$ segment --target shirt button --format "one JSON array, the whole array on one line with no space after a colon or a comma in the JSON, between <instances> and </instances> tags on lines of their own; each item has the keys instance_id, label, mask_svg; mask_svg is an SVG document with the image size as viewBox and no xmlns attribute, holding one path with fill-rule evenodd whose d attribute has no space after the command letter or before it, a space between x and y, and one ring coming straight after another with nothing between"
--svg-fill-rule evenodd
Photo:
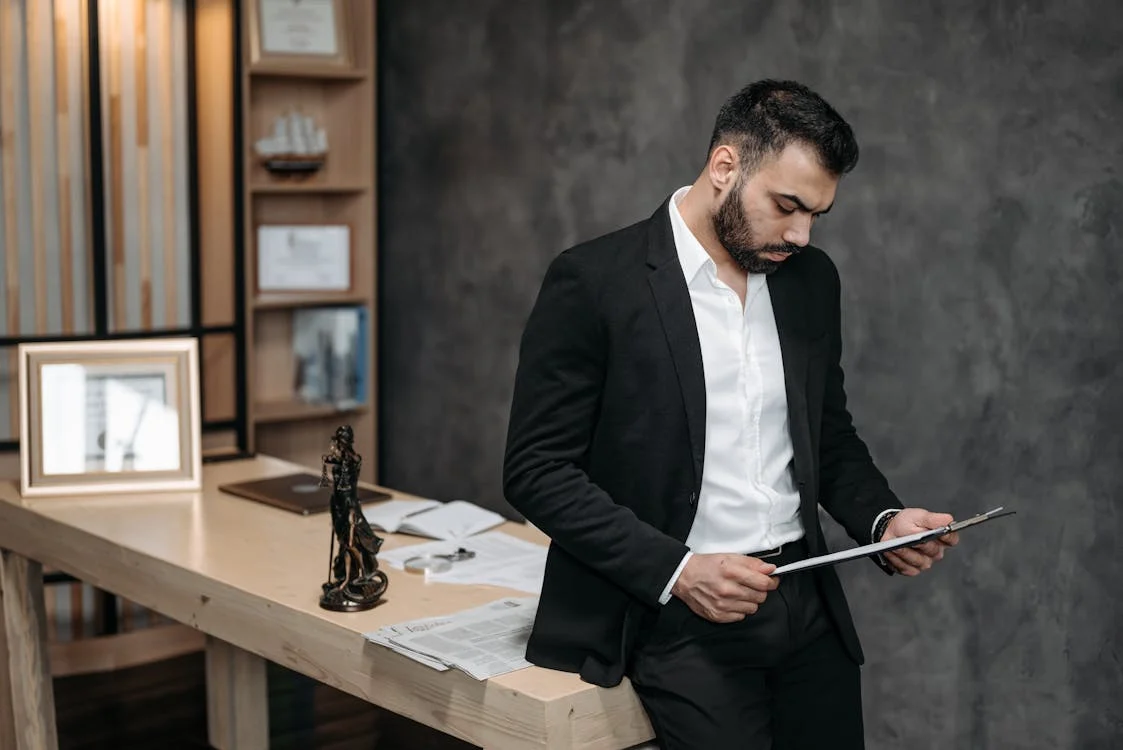
<instances>
[{"instance_id":1,"label":"shirt button","mask_svg":"<svg viewBox=\"0 0 1123 750\"><path fill-rule=\"evenodd\" d=\"M689 496L689 505L692 507L696 505L697 499L697 494L692 491Z\"/></svg>"}]
</instances>

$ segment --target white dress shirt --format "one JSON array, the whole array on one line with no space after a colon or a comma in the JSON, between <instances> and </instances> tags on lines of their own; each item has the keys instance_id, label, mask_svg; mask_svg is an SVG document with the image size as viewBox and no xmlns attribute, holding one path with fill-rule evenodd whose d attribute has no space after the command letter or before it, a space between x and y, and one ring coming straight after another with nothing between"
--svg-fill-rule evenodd
<instances>
[{"instance_id":1,"label":"white dress shirt","mask_svg":"<svg viewBox=\"0 0 1123 750\"><path fill-rule=\"evenodd\" d=\"M765 550L802 538L805 532L799 517L800 496L792 473L793 449L790 435L781 348L765 274L748 274L744 307L734 290L717 278L717 266L684 222L676 206L690 188L686 186L676 191L668 205L676 249L690 294L702 355L706 393L704 468L696 514L685 544L690 548L663 591L660 602L667 603L673 585L692 553L749 553Z\"/></svg>"}]
</instances>

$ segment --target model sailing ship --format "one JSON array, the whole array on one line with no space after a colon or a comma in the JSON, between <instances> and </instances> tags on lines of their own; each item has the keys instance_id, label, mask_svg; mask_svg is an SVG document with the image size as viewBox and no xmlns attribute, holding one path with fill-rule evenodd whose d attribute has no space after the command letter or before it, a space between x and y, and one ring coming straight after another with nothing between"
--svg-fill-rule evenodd
<instances>
[{"instance_id":1,"label":"model sailing ship","mask_svg":"<svg viewBox=\"0 0 1123 750\"><path fill-rule=\"evenodd\" d=\"M255 150L262 165L272 173L280 175L306 175L318 171L325 164L328 148L326 131L321 127L317 127L310 116L293 111L274 118L272 135L256 140Z\"/></svg>"}]
</instances>

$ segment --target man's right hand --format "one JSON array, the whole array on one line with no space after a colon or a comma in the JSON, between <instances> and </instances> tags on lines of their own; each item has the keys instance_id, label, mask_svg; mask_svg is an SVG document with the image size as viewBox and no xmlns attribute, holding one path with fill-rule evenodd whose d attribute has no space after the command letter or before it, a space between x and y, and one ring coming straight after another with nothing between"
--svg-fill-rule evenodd
<instances>
[{"instance_id":1,"label":"man's right hand","mask_svg":"<svg viewBox=\"0 0 1123 750\"><path fill-rule=\"evenodd\" d=\"M672 588L671 593L686 603L691 610L701 617L716 623L730 623L739 621L756 612L760 604L764 602L768 592L778 588L779 580L769 576L777 567L754 557L734 554L695 554L690 557Z\"/></svg>"}]
</instances>

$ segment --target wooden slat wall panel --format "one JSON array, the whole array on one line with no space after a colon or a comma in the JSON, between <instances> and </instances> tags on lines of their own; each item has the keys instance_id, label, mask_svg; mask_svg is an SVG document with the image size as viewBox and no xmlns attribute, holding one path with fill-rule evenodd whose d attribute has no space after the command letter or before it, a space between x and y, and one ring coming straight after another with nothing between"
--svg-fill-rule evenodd
<instances>
[{"instance_id":1,"label":"wooden slat wall panel","mask_svg":"<svg viewBox=\"0 0 1123 750\"><path fill-rule=\"evenodd\" d=\"M206 390L203 418L207 420L219 421L233 419L236 415L235 397L237 390L235 379L235 363L236 343L232 335L214 334L202 338L201 353L202 382Z\"/></svg>"},{"instance_id":2,"label":"wooden slat wall panel","mask_svg":"<svg viewBox=\"0 0 1123 750\"><path fill-rule=\"evenodd\" d=\"M72 18L66 13L65 0L57 0L53 19L56 84L54 102L56 126L56 148L59 210L58 215L59 240L58 244L61 330L68 333L73 331L74 323L73 294L73 247L70 198L71 181L68 149L70 124L70 101L68 96L70 55L74 54L67 30Z\"/></svg>"},{"instance_id":3,"label":"wooden slat wall panel","mask_svg":"<svg viewBox=\"0 0 1123 750\"><path fill-rule=\"evenodd\" d=\"M190 242L187 105L186 0L117 0L101 5L99 37L104 77L102 89L105 150L106 232L111 261L109 283L111 331L128 331L190 326Z\"/></svg>"},{"instance_id":4,"label":"wooden slat wall panel","mask_svg":"<svg viewBox=\"0 0 1123 750\"><path fill-rule=\"evenodd\" d=\"M153 249L149 218L149 162L148 158L149 140L147 26L147 2L142 0L135 4L134 19L135 27L132 48L134 63L134 87L136 99L136 133L135 137L136 155L136 214L138 222L138 241L140 300L140 328L152 329L152 253Z\"/></svg>"},{"instance_id":5,"label":"wooden slat wall panel","mask_svg":"<svg viewBox=\"0 0 1123 750\"><path fill-rule=\"evenodd\" d=\"M176 269L176 236L175 169L160 169L162 177L162 201L158 208L160 212L160 225L163 230L161 239L163 252L161 260L164 269ZM159 111L165 115L174 111L176 84L176 73L171 54L161 54L157 50L158 70ZM156 5L157 19L156 48L175 49L175 28L173 22L174 9L170 2L161 2ZM181 318L177 301L180 295L176 283L166 283L163 287L163 317L165 321L174 321ZM175 151L175 137L173 127L160 127L159 131L160 165L174 165Z\"/></svg>"},{"instance_id":6,"label":"wooden slat wall panel","mask_svg":"<svg viewBox=\"0 0 1123 750\"><path fill-rule=\"evenodd\" d=\"M87 73L87 0L0 0L0 335L90 333L93 329L90 223ZM136 322L145 328L189 325L186 121L185 0L122 0L101 5L113 15L118 44L106 53L113 64L105 81L119 126L123 112L135 118L123 129L133 140L116 144L119 168L109 179L120 182L118 199L109 212L120 211L121 220L110 224L110 236L133 229ZM49 587L46 599L50 640L65 643L94 636L99 615L97 589L83 582ZM15 346L0 350L0 440L19 437ZM118 617L124 631L166 623L135 603L118 600ZM119 29L122 17L132 22L132 29ZM125 67L133 77L121 78Z\"/></svg>"},{"instance_id":7,"label":"wooden slat wall panel","mask_svg":"<svg viewBox=\"0 0 1123 750\"><path fill-rule=\"evenodd\" d=\"M50 2L31 2L25 4L26 20L27 108L28 120L26 133L30 162L29 187L31 210L34 323L36 333L48 331L47 310L47 256L46 224L49 219L57 228L57 214L48 218L47 200L44 194L46 183L54 181L56 177L53 169L48 172L44 150L44 128L40 126L44 121L43 92L53 92L53 82L46 73L42 52L43 31L48 30L48 41L53 37L53 24L46 26L44 10L53 14Z\"/></svg>"},{"instance_id":8,"label":"wooden slat wall panel","mask_svg":"<svg viewBox=\"0 0 1123 750\"><path fill-rule=\"evenodd\" d=\"M0 246L4 259L4 277L0 330L10 335L21 332L20 309L20 241L22 213L19 198L22 188L21 171L18 155L20 123L23 39L23 4L14 0L0 0L0 198L2 229L0 233ZM6 405L7 417L0 426L0 435L13 436L18 435L18 397L11 373L17 372L16 350L11 349L1 368L0 387L5 389L0 398Z\"/></svg>"},{"instance_id":9,"label":"wooden slat wall panel","mask_svg":"<svg viewBox=\"0 0 1123 750\"><path fill-rule=\"evenodd\" d=\"M86 181L88 156L84 0L0 0L0 258L0 335L83 333L91 331L92 314L88 306L91 295L88 194ZM17 390L13 378L0 376L0 439L18 438ZM15 373L15 347L3 353L5 373Z\"/></svg>"},{"instance_id":10,"label":"wooden slat wall panel","mask_svg":"<svg viewBox=\"0 0 1123 750\"><path fill-rule=\"evenodd\" d=\"M61 330L65 333L85 333L94 331L92 276L92 246L90 240L91 214L90 192L88 188L89 168L88 126L89 116L88 90L87 0L54 0L57 145L60 231L59 235L61 314Z\"/></svg>"},{"instance_id":11,"label":"wooden slat wall panel","mask_svg":"<svg viewBox=\"0 0 1123 750\"><path fill-rule=\"evenodd\" d=\"M201 289L201 319L205 325L228 325L235 321L234 263L235 255L235 220L234 129L236 114L234 110L233 49L234 26L231 0L195 0L195 18L198 49L195 59L196 105L198 145L197 177L200 185L207 186L197 197L199 209L199 246L201 273L206 282Z\"/></svg>"},{"instance_id":12,"label":"wooden slat wall panel","mask_svg":"<svg viewBox=\"0 0 1123 750\"><path fill-rule=\"evenodd\" d=\"M18 431L18 405L16 395L18 391L17 381L18 377L17 360L15 347L0 348L0 437L15 435ZM13 472L4 478L18 478L18 463L13 461Z\"/></svg>"}]
</instances>

